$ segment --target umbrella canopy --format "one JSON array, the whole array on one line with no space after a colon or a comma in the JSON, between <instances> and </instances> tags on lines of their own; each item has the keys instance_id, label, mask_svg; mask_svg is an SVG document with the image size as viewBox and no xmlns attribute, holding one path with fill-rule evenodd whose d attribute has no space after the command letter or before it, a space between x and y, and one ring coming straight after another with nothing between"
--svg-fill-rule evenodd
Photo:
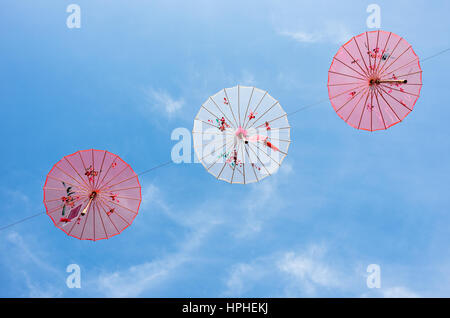
<instances>
[{"instance_id":1,"label":"umbrella canopy","mask_svg":"<svg viewBox=\"0 0 450 318\"><path fill-rule=\"evenodd\" d=\"M97 240L109 238L120 233L132 223L138 212L141 201L141 188L138 177L131 167L118 156L107 151L90 149L79 151L64 157L53 166L47 177L44 187L44 203L47 213L57 227L69 235L82 240Z\"/></svg>"},{"instance_id":2,"label":"umbrella canopy","mask_svg":"<svg viewBox=\"0 0 450 318\"><path fill-rule=\"evenodd\" d=\"M401 37L391 32L378 30L363 33L351 39L339 49L334 57L329 71L328 82L329 98L334 109L341 118L354 128L372 131L386 129L402 121L412 110L419 96L422 84L422 72L418 57L409 43Z\"/></svg>"},{"instance_id":3,"label":"umbrella canopy","mask_svg":"<svg viewBox=\"0 0 450 318\"><path fill-rule=\"evenodd\" d=\"M237 85L231 88L226 88L211 96L204 102L194 120L193 135L194 148L198 159L202 163L206 170L218 179L231 183L249 183L256 182L276 172L287 154L290 143L290 128L287 115L277 100L265 91L257 88Z\"/></svg>"}]
</instances>

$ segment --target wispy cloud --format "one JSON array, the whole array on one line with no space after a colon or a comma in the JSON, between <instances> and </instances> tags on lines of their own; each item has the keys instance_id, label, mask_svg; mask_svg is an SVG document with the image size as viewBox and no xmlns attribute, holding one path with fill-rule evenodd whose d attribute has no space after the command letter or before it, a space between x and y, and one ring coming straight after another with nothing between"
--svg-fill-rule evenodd
<instances>
[{"instance_id":1,"label":"wispy cloud","mask_svg":"<svg viewBox=\"0 0 450 318\"><path fill-rule=\"evenodd\" d=\"M140 296L144 293L158 296L158 289L164 283L177 276L178 270L184 266L185 264L194 260L194 252L202 246L207 241L207 237L216 226L221 223L219 219L209 216L206 209L200 207L187 211L183 211L184 216L178 215L164 199L164 194L158 187L153 184L146 184L144 188L143 197L146 202L143 209L150 205L158 207L170 219L186 230L187 235L179 237L180 241L176 251L173 252L154 260L114 271L105 271L88 283L88 288L107 297L136 297Z\"/></svg>"},{"instance_id":2,"label":"wispy cloud","mask_svg":"<svg viewBox=\"0 0 450 318\"><path fill-rule=\"evenodd\" d=\"M325 248L317 245L312 245L303 250L278 252L265 257L256 259L252 262L248 263L240 263L235 265L230 269L229 274L225 282L226 289L223 295L235 297L242 296L253 289L258 284L264 282L265 286L264 290L270 290L273 292L269 296L274 297L287 296L287 297L310 296L314 296L318 289L329 288L339 289L345 287L340 278L340 272L328 264L324 258Z\"/></svg>"},{"instance_id":3,"label":"wispy cloud","mask_svg":"<svg viewBox=\"0 0 450 318\"><path fill-rule=\"evenodd\" d=\"M182 109L185 103L184 98L176 98L170 95L167 91L161 89L157 89L150 88L146 93L147 99L151 109L154 112L161 113L168 117L173 117L176 113Z\"/></svg>"},{"instance_id":4,"label":"wispy cloud","mask_svg":"<svg viewBox=\"0 0 450 318\"><path fill-rule=\"evenodd\" d=\"M277 268L282 272L288 275L295 282L294 284L301 287L301 289L306 291L308 295L314 295L317 288L338 288L343 285L338 279L339 274L337 270L329 265L323 258L325 251L325 247L314 245L309 247L306 251L298 253L294 252L288 252L284 254L277 264ZM291 286L289 288L295 292L296 287Z\"/></svg>"},{"instance_id":5,"label":"wispy cloud","mask_svg":"<svg viewBox=\"0 0 450 318\"><path fill-rule=\"evenodd\" d=\"M271 218L275 217L285 208L288 201L281 189L283 183L289 182L289 177L293 172L292 166L289 162L284 161L282 166L278 170L276 175L272 176L271 180L265 180L260 183L249 185L250 189L251 189L249 195L243 198L241 202L237 203L238 206L242 207L244 214L242 215L243 219L239 224L234 233L235 237L239 239L253 237L262 231L265 225ZM258 197L258 201L254 199Z\"/></svg>"},{"instance_id":6,"label":"wispy cloud","mask_svg":"<svg viewBox=\"0 0 450 318\"><path fill-rule=\"evenodd\" d=\"M63 271L57 269L49 262L43 253L42 249L32 241L26 239L20 234L15 231L7 234L0 247L2 254L8 256L1 259L0 262L8 271L12 277L15 277L23 284L25 297L61 297L63 292L55 282L56 281L64 282ZM48 280L41 279L46 276Z\"/></svg>"},{"instance_id":7,"label":"wispy cloud","mask_svg":"<svg viewBox=\"0 0 450 318\"><path fill-rule=\"evenodd\" d=\"M301 28L292 30L283 30L278 32L280 35L288 37L298 42L303 43L330 43L343 44L351 38L351 33L345 25L340 23L331 23L324 25L326 26L318 30L312 31L306 30Z\"/></svg>"},{"instance_id":8,"label":"wispy cloud","mask_svg":"<svg viewBox=\"0 0 450 318\"><path fill-rule=\"evenodd\" d=\"M125 269L112 272L105 272L101 274L93 281L88 284L95 287L96 291L107 297L136 297L140 296L145 292L158 296L157 289L165 282L175 275L177 269L186 263L192 260L191 252L200 246L204 240L210 229L208 228L202 228L189 236L179 250L179 251L153 261L131 266Z\"/></svg>"}]
</instances>

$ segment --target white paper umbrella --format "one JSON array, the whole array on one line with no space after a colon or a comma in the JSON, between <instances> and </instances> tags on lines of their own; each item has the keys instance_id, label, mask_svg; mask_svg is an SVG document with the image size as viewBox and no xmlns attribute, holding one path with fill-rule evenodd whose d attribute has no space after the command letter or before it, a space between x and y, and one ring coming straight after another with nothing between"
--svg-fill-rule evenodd
<instances>
[{"instance_id":1,"label":"white paper umbrella","mask_svg":"<svg viewBox=\"0 0 450 318\"><path fill-rule=\"evenodd\" d=\"M194 120L193 135L194 148L198 159L203 165L207 171L219 179L231 183L240 183L244 184L256 182L276 172L287 154L290 143L290 128L287 115L277 100L265 91L257 88L237 85L231 88L226 88L211 96L204 102Z\"/></svg>"}]
</instances>

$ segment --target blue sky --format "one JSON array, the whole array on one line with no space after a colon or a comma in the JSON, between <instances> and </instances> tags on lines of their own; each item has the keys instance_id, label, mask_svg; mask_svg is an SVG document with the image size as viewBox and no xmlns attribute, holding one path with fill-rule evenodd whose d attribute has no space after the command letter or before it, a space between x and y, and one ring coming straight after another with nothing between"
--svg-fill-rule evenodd
<instances>
[{"instance_id":1,"label":"blue sky","mask_svg":"<svg viewBox=\"0 0 450 318\"><path fill-rule=\"evenodd\" d=\"M450 55L446 53L422 63L424 88L413 112L401 123L385 131L373 133L352 129L337 116L328 101L290 117L292 144L279 172L257 184L243 186L217 181L198 163L167 166L141 177L143 204L132 226L113 239L95 242L80 241L62 233L45 214L0 233L0 297L379 297L450 296L449 194L450 152L449 148L447 79ZM170 139L173 128L184 127L191 131L195 115L204 99L225 87L249 84L271 92L288 113L327 97L327 71L338 48L352 36L366 31L367 1L327 1L48 1L4 0L0 12L0 77L2 149L0 191L2 226L44 210L42 188L47 173L59 159L78 150L95 148L117 153L139 173L168 160L175 142ZM381 8L381 28L404 36L421 59L450 47L448 14L450 5L447 1L377 1ZM66 28L66 7L73 2L81 6L81 29ZM81 289L70 289L65 285L67 265L74 263L81 267ZM367 265L381 265L381 289L370 289L366 287Z\"/></svg>"}]
</instances>

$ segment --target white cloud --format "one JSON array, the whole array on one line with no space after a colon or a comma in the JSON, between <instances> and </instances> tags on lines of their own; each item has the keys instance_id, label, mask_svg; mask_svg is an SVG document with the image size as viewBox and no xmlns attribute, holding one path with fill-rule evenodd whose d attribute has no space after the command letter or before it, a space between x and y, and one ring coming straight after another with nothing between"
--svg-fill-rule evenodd
<instances>
[{"instance_id":1,"label":"white cloud","mask_svg":"<svg viewBox=\"0 0 450 318\"><path fill-rule=\"evenodd\" d=\"M381 292L384 298L413 298L420 297L419 295L405 287L399 286L395 287L392 287L384 289L381 289Z\"/></svg>"},{"instance_id":2,"label":"white cloud","mask_svg":"<svg viewBox=\"0 0 450 318\"><path fill-rule=\"evenodd\" d=\"M345 25L340 23L330 23L319 29L314 31L310 31L299 28L292 31L285 30L277 32L281 35L288 37L298 42L303 43L330 43L343 44L348 41L352 37L351 33Z\"/></svg>"},{"instance_id":3,"label":"white cloud","mask_svg":"<svg viewBox=\"0 0 450 318\"><path fill-rule=\"evenodd\" d=\"M253 74L246 70L243 70L241 74L241 76L239 80L238 79L238 84L248 86L256 86L256 82L255 78Z\"/></svg>"},{"instance_id":4,"label":"white cloud","mask_svg":"<svg viewBox=\"0 0 450 318\"><path fill-rule=\"evenodd\" d=\"M329 265L324 258L325 249L316 245L312 245L304 251L288 251L281 253L275 253L263 258L259 258L249 263L240 263L235 265L230 269L229 274L225 281L226 290L222 293L226 296L239 297L252 290L259 283L269 284L271 288L264 288L271 291L270 297L276 297L285 296L289 297L310 296L314 296L319 288L334 288L339 289L345 287L339 278L341 273Z\"/></svg>"},{"instance_id":5,"label":"white cloud","mask_svg":"<svg viewBox=\"0 0 450 318\"><path fill-rule=\"evenodd\" d=\"M126 269L107 273L103 273L91 283L99 292L108 297L137 297L141 295L145 292L150 292L158 287L173 276L178 268L191 260L190 253L201 245L204 237L208 233L209 229L201 229L188 238L186 242L178 252L168 255L160 259L133 266ZM158 296L156 293L154 296Z\"/></svg>"},{"instance_id":6,"label":"white cloud","mask_svg":"<svg viewBox=\"0 0 450 318\"><path fill-rule=\"evenodd\" d=\"M279 191L283 183L289 183L288 177L294 172L291 164L285 160L276 174L258 183L249 185L250 191L249 195L245 196L241 201L235 205L242 207L242 211L244 212L242 222L239 222L238 227L234 233L236 238L248 238L257 234L262 231L267 221L274 217L279 216L279 214L286 206L287 199L283 193Z\"/></svg>"},{"instance_id":7,"label":"white cloud","mask_svg":"<svg viewBox=\"0 0 450 318\"><path fill-rule=\"evenodd\" d=\"M0 246L3 255L9 256L1 259L0 262L8 270L10 277L14 277L24 284L25 290L24 297L61 297L64 292L53 282L58 281L64 282L65 280L63 271L56 268L51 264L41 250L39 245L35 246L33 241L25 238L17 232L12 232L7 234L5 239Z\"/></svg>"},{"instance_id":8,"label":"white cloud","mask_svg":"<svg viewBox=\"0 0 450 318\"><path fill-rule=\"evenodd\" d=\"M167 92L163 90L156 90L152 88L147 91L147 96L149 104L150 103L152 111L160 113L162 111L168 117L172 117L180 110L181 110L185 103L183 98L177 99L173 97Z\"/></svg>"},{"instance_id":9,"label":"white cloud","mask_svg":"<svg viewBox=\"0 0 450 318\"><path fill-rule=\"evenodd\" d=\"M138 297L145 293L155 292L155 297L159 295L156 292L161 285L169 280L174 278L182 267L189 262L194 261L194 253L207 241L207 237L216 225L220 224L220 219L209 214L207 209L201 207L188 211L184 210L180 212L174 211L164 199L164 194L158 187L153 184L146 184L144 188L143 198L146 202L144 207L151 205L157 205L162 212L173 221L184 228L188 234L180 238L181 243L176 251L154 260L119 270L110 272L104 272L88 283L89 289L99 292L108 297ZM209 206L212 202L205 202L205 206Z\"/></svg>"},{"instance_id":10,"label":"white cloud","mask_svg":"<svg viewBox=\"0 0 450 318\"><path fill-rule=\"evenodd\" d=\"M278 263L278 269L288 275L295 280L301 285L307 288L307 290L311 293L315 292L315 287L339 287L340 285L337 272L330 266L322 260L324 249L317 246L311 246L307 252L301 253L287 252Z\"/></svg>"},{"instance_id":11,"label":"white cloud","mask_svg":"<svg viewBox=\"0 0 450 318\"><path fill-rule=\"evenodd\" d=\"M321 38L321 36L317 34L304 32L304 31L291 32L285 31L283 31L278 34L289 37L293 39L298 42L313 43L319 42Z\"/></svg>"}]
</instances>

